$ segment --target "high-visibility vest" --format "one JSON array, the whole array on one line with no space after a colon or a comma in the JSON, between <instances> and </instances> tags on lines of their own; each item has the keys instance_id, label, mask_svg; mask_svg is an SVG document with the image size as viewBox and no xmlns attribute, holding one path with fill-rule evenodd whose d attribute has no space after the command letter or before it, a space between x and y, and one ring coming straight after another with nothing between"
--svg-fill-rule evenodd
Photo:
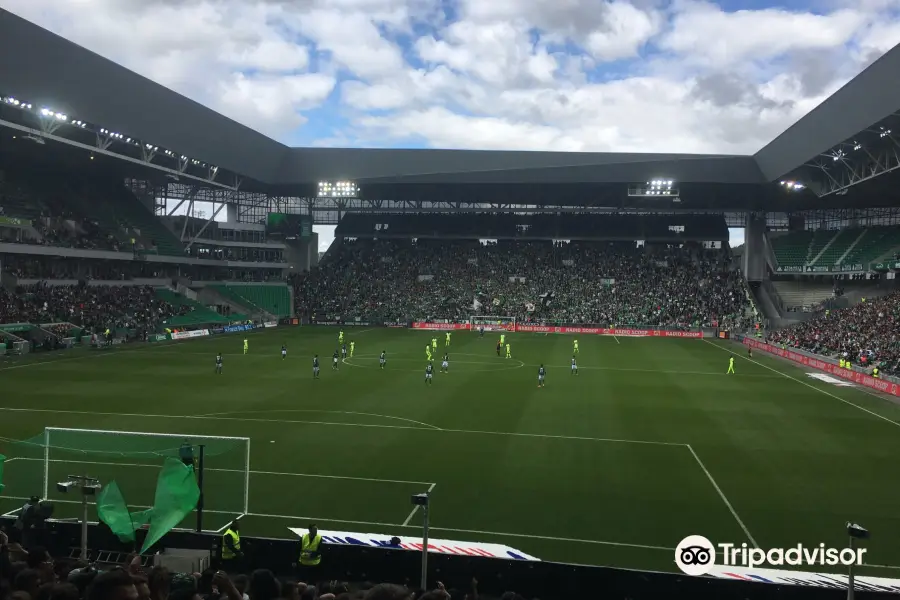
<instances>
[{"instance_id":1,"label":"high-visibility vest","mask_svg":"<svg viewBox=\"0 0 900 600\"><path fill-rule=\"evenodd\" d=\"M840 368L844 368L845 364L845 362L843 358L842 357L839 361L839 364Z\"/></svg>"},{"instance_id":2,"label":"high-visibility vest","mask_svg":"<svg viewBox=\"0 0 900 600\"><path fill-rule=\"evenodd\" d=\"M311 553L317 552L322 540L322 536L318 533L314 538L310 539L309 533L303 535L301 542L300 564L306 566L317 566L321 560L321 556L317 554L314 558Z\"/></svg>"},{"instance_id":3,"label":"high-visibility vest","mask_svg":"<svg viewBox=\"0 0 900 600\"><path fill-rule=\"evenodd\" d=\"M879 370L876 366L876 368L874 368L872 374L874 378L879 378Z\"/></svg>"},{"instance_id":4,"label":"high-visibility vest","mask_svg":"<svg viewBox=\"0 0 900 600\"><path fill-rule=\"evenodd\" d=\"M240 533L229 528L225 532L223 535L223 542L221 552L221 556L223 560L227 560L235 558L238 555L224 542L228 537L232 538L234 551L240 551Z\"/></svg>"}]
</instances>

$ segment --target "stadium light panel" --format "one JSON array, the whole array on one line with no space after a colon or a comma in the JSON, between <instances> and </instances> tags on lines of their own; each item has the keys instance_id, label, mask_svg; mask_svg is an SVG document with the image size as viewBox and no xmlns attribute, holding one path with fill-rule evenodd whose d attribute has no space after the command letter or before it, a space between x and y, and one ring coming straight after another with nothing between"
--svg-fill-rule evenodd
<instances>
[{"instance_id":1,"label":"stadium light panel","mask_svg":"<svg viewBox=\"0 0 900 600\"><path fill-rule=\"evenodd\" d=\"M322 181L318 183L318 197L343 197L347 198L354 197L358 194L358 188L355 183L348 181L342 181L332 182Z\"/></svg>"}]
</instances>

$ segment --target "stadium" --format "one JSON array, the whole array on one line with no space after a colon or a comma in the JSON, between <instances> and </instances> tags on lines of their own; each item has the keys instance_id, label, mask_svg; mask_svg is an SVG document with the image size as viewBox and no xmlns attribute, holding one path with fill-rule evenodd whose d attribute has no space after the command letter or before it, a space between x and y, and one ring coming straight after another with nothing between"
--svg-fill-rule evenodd
<instances>
[{"instance_id":1,"label":"stadium","mask_svg":"<svg viewBox=\"0 0 900 600\"><path fill-rule=\"evenodd\" d=\"M27 546L46 548L62 567L102 570L121 565L152 575L160 568L200 575L191 590L202 595L214 568L293 581L311 522L322 536L321 564L299 563L309 589L343 598L470 598L473 579L482 598L570 598L846 598L886 598L900 592L896 466L900 442L900 295L895 276L900 267L897 112L900 107L900 49L895 47L753 156L288 147L4 10L0 12L0 296L3 397L0 407L0 519L11 543L0 554L0 597L35 600L15 585L14 566L32 562ZM829 564L742 565L717 556L701 577L674 560L692 534L742 549L864 547L861 565ZM243 539L240 563L223 544L237 519ZM334 242L320 257L315 226L336 225ZM744 228L745 244L729 249L729 228Z\"/></svg>"}]
</instances>

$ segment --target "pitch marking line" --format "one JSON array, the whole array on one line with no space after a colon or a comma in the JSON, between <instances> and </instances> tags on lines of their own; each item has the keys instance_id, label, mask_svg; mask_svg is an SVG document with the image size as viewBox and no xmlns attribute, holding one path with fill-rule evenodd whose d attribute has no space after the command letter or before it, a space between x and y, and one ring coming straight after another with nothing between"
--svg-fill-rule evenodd
<instances>
[{"instance_id":1,"label":"pitch marking line","mask_svg":"<svg viewBox=\"0 0 900 600\"><path fill-rule=\"evenodd\" d=\"M84 354L79 356L65 356L48 360L37 361L24 364L7 366L0 367L0 371L18 369L32 367L61 362L65 362L125 354L126 353L143 353L166 349L181 345L186 342L192 342L212 339L211 335L209 337L185 339L181 340L171 340L165 343L138 347L131 347L119 350L114 345L112 350L100 353L93 353L87 350L88 354ZM248 337L261 335L267 333L270 329L261 329L243 333ZM357 336L378 328L370 328L356 332ZM193 354L202 354L200 353L190 353Z\"/></svg>"},{"instance_id":2,"label":"pitch marking line","mask_svg":"<svg viewBox=\"0 0 900 600\"><path fill-rule=\"evenodd\" d=\"M882 415L861 406L802 380L792 376L784 372L749 358L728 348L713 343L706 339L702 340L721 350L741 357L748 361L794 381L814 390L837 400L894 425L900 427L900 423Z\"/></svg>"},{"instance_id":3,"label":"pitch marking line","mask_svg":"<svg viewBox=\"0 0 900 600\"><path fill-rule=\"evenodd\" d=\"M686 444L686 446L714 488L729 510L736 521L755 548L759 548L758 544L724 493L690 444Z\"/></svg>"},{"instance_id":4,"label":"pitch marking line","mask_svg":"<svg viewBox=\"0 0 900 600\"><path fill-rule=\"evenodd\" d=\"M668 547L596 540L589 540L560 537L555 537L516 533L496 532L454 528L430 526L429 530L434 530L494 537L523 538L527 539L576 543L622 547L673 552L674 547ZM420 529L419 525L411 525L318 517L256 513L251 512L241 516L246 517L251 517L299 521L305 523L312 522L321 523L326 522L389 528L397 528L401 527ZM205 514L237 515L233 512L212 510L204 510ZM54 503L80 505L82 501L68 500L53 500ZM4 498L15 500L29 500L25 497L4 496ZM132 505L137 508L151 508L146 506Z\"/></svg>"},{"instance_id":5,"label":"pitch marking line","mask_svg":"<svg viewBox=\"0 0 900 600\"><path fill-rule=\"evenodd\" d=\"M432 482L413 481L344 476L317 474L262 471L251 470L249 474L261 475L304 477L343 480L412 485L436 485ZM159 468L159 465L152 464L132 463L104 462L56 459L50 459L49 462L54 463L81 464L86 465L132 467L150 467ZM210 468L205 470L212 472L245 473L240 469L232 469ZM5 461L9 463L13 460L34 461L44 462L43 458L16 457Z\"/></svg>"},{"instance_id":6,"label":"pitch marking line","mask_svg":"<svg viewBox=\"0 0 900 600\"><path fill-rule=\"evenodd\" d=\"M435 429L429 428L397 425L348 423L299 420L286 420L251 418L225 417L206 417L194 415L166 415L65 410L0 407L0 411L14 412L64 414L71 414L87 416L103 416L171 419L193 419L229 421L273 423L284 424L310 424L335 426L408 430L483 435L590 441L597 442L611 442L669 446L685 446L685 443L647 440L638 440L530 433L472 430L439 428Z\"/></svg>"},{"instance_id":7,"label":"pitch marking line","mask_svg":"<svg viewBox=\"0 0 900 600\"><path fill-rule=\"evenodd\" d=\"M327 410L305 409L271 409L273 410L257 411L252 410L244 411L236 411L212 413L200 415L195 415L199 417L219 417L263 412L268 413L291 413L295 412L304 413L334 414L357 415L376 417L380 418L397 420L421 425L427 428L442 430L439 427L423 422L411 419L395 416L372 413L352 411L339 411Z\"/></svg>"},{"instance_id":8,"label":"pitch marking line","mask_svg":"<svg viewBox=\"0 0 900 600\"><path fill-rule=\"evenodd\" d=\"M658 374L725 376L724 372L706 372L678 370L663 370L621 367L585 366L579 365L579 369L588 370L625 372L634 372ZM517 369L522 367L537 368L541 366L548 368L568 369L571 365L528 364L518 359L510 359L520 363L511 367L488 361L451 361L451 365L455 364L478 365L487 366L496 364L502 368L495 369L485 369L481 371L500 371ZM362 364L355 364L349 361L374 361L377 355L371 354L361 354L341 361L350 366L374 369L378 367ZM420 363L426 360L404 357L398 358L389 358L387 363ZM770 379L781 377L778 375L750 374L736 375L741 378L763 378ZM457 356L481 356L483 355L456 353ZM418 372L419 368L403 372Z\"/></svg>"},{"instance_id":9,"label":"pitch marking line","mask_svg":"<svg viewBox=\"0 0 900 600\"><path fill-rule=\"evenodd\" d=\"M409 514L405 521L403 522L402 526L407 527L414 516L418 511L420 507L419 505L416 505ZM426 492L430 494L436 486L436 483L432 483Z\"/></svg>"}]
</instances>

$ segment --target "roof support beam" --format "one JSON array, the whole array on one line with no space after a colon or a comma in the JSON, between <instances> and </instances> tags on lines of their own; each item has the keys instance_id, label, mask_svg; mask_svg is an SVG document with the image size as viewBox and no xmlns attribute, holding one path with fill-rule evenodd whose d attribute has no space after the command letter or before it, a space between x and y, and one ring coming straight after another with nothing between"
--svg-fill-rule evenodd
<instances>
[{"instance_id":1,"label":"roof support beam","mask_svg":"<svg viewBox=\"0 0 900 600\"><path fill-rule=\"evenodd\" d=\"M223 194L224 196L222 199L217 201L219 204L210 217L203 226L190 240L184 250L189 250L192 246L213 221L225 206L235 198L239 191L235 189ZM240 181L238 181L238 186L240 185ZM185 222L187 224L187 218Z\"/></svg>"},{"instance_id":2,"label":"roof support beam","mask_svg":"<svg viewBox=\"0 0 900 600\"><path fill-rule=\"evenodd\" d=\"M139 165L146 166L167 174L206 184L220 189L236 191L237 187L203 179L190 174L182 174L175 170L143 160L110 151L107 147L93 146L72 140L6 120L0 118L0 127L4 127L18 131L36 138L57 142L65 145ZM240 182L240 177L235 176L235 180ZM154 147L154 152L159 149Z\"/></svg>"},{"instance_id":3,"label":"roof support beam","mask_svg":"<svg viewBox=\"0 0 900 600\"><path fill-rule=\"evenodd\" d=\"M192 205L194 198L199 190L199 186L192 186L187 196L183 197L178 203L172 210L168 212L166 216L173 216L177 209L186 201L190 201ZM187 212L190 213L190 208ZM183 233L182 238L183 240Z\"/></svg>"},{"instance_id":4,"label":"roof support beam","mask_svg":"<svg viewBox=\"0 0 900 600\"><path fill-rule=\"evenodd\" d=\"M852 159L845 155L821 156L814 163L809 163L805 166L813 168L818 175L811 188L820 197L825 197L831 195L842 195L851 187L893 171L900 169L900 142L891 135L887 135L892 143L871 151L865 147L862 152L855 153Z\"/></svg>"}]
</instances>

